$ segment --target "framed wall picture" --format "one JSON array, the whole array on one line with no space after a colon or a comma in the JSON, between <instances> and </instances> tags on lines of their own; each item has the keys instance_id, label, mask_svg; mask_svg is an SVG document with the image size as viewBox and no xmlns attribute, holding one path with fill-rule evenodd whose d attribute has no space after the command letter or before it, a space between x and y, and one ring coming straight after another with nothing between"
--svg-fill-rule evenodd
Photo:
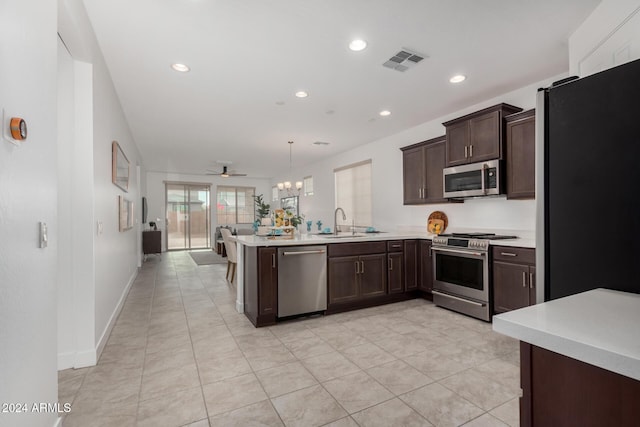
<instances>
[{"instance_id":1,"label":"framed wall picture","mask_svg":"<svg viewBox=\"0 0 640 427\"><path fill-rule=\"evenodd\" d=\"M122 196L118 196L119 202L119 231L123 232L133 228L134 216L134 206L132 201L128 200Z\"/></svg>"},{"instance_id":2,"label":"framed wall picture","mask_svg":"<svg viewBox=\"0 0 640 427\"><path fill-rule=\"evenodd\" d=\"M112 182L126 192L128 193L130 168L129 161L119 145L117 141L112 141Z\"/></svg>"}]
</instances>

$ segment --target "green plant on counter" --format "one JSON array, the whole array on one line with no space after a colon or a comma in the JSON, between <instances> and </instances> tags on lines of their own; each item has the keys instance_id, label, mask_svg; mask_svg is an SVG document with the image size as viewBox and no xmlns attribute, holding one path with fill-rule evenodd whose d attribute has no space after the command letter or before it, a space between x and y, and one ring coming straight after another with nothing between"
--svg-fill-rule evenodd
<instances>
[{"instance_id":1,"label":"green plant on counter","mask_svg":"<svg viewBox=\"0 0 640 427\"><path fill-rule=\"evenodd\" d=\"M296 227L304 222L305 215L293 215L292 211L286 210L285 213L286 217L289 219L291 226L292 226Z\"/></svg>"},{"instance_id":2,"label":"green plant on counter","mask_svg":"<svg viewBox=\"0 0 640 427\"><path fill-rule=\"evenodd\" d=\"M263 198L263 194L261 194L256 196L257 195L251 196L254 198L255 204L255 213L258 218L268 218L270 213L270 205L264 202Z\"/></svg>"}]
</instances>

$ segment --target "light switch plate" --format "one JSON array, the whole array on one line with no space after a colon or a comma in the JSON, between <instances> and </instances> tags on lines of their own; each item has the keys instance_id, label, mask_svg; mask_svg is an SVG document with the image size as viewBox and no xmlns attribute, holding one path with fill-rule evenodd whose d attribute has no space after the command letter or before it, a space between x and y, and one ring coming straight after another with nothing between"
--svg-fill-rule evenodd
<instances>
[{"instance_id":1,"label":"light switch plate","mask_svg":"<svg viewBox=\"0 0 640 427\"><path fill-rule=\"evenodd\" d=\"M42 222L39 223L40 235L40 243L39 247L42 248L46 248L48 245L48 231L46 223Z\"/></svg>"}]
</instances>

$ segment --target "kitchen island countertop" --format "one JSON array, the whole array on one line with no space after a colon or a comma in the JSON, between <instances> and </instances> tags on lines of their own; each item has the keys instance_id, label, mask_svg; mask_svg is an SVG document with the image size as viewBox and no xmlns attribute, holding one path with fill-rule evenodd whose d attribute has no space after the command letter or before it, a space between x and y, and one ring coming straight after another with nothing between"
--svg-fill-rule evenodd
<instances>
[{"instance_id":1,"label":"kitchen island countertop","mask_svg":"<svg viewBox=\"0 0 640 427\"><path fill-rule=\"evenodd\" d=\"M605 289L597 289L494 316L493 327L495 331L522 341L634 379L640 380L640 333L638 329L640 322L640 295Z\"/></svg>"},{"instance_id":2,"label":"kitchen island countertop","mask_svg":"<svg viewBox=\"0 0 640 427\"><path fill-rule=\"evenodd\" d=\"M425 232L395 231L391 232L367 233L361 233L357 236L350 236L350 233L340 233L339 238L332 235L322 235L315 233L297 233L293 239L287 239L280 237L272 239L265 236L249 235L236 236L236 241L242 245L254 247L290 246L338 243L345 243L394 240L416 239L423 240L432 240L433 234ZM535 248L535 240L531 238L517 238L519 239L499 240L491 240L489 244L499 246L506 246L530 248Z\"/></svg>"}]
</instances>

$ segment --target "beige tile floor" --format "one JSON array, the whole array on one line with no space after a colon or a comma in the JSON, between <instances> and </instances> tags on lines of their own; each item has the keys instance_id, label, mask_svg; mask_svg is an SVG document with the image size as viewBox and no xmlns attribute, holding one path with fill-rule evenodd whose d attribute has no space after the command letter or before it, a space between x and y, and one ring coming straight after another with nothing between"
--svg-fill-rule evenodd
<instances>
[{"instance_id":1,"label":"beige tile floor","mask_svg":"<svg viewBox=\"0 0 640 427\"><path fill-rule=\"evenodd\" d=\"M257 329L235 309L235 287L225 280L226 265L196 266L187 252L175 252L149 258L138 275L97 366L59 372L59 401L72 403L72 409L62 422L65 427L110 426L336 426L518 426L518 393L519 389L518 342L493 332L489 324L438 308L426 300L415 300L335 315L305 319Z\"/></svg>"}]
</instances>

